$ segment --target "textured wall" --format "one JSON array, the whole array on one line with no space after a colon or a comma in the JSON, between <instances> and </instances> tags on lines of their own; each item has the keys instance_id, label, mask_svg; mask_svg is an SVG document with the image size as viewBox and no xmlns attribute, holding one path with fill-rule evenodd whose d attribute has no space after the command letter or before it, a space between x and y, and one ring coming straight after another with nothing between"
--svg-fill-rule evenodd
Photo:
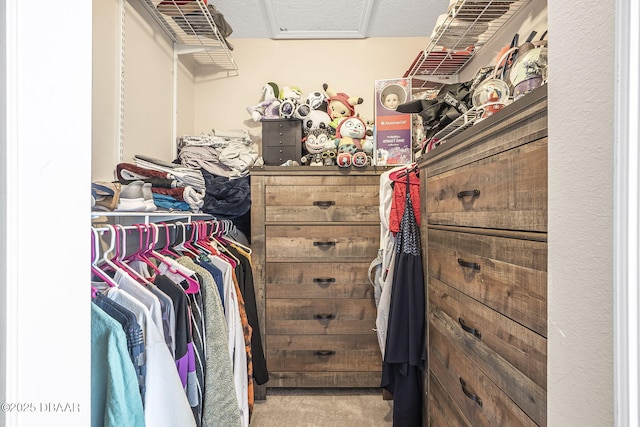
<instances>
[{"instance_id":1,"label":"textured wall","mask_svg":"<svg viewBox=\"0 0 640 427\"><path fill-rule=\"evenodd\" d=\"M589 426L598 427L614 425L613 410L612 226L613 126L614 52L614 24L615 0L586 0L577 6L575 2L549 2L550 68L549 101L549 271L548 421L550 426Z\"/></svg>"}]
</instances>

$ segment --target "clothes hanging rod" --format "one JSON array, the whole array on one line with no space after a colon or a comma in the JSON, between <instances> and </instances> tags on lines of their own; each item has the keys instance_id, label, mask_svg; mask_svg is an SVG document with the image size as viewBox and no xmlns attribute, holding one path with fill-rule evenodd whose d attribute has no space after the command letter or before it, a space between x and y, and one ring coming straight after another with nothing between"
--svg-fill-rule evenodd
<instances>
[{"instance_id":1,"label":"clothes hanging rod","mask_svg":"<svg viewBox=\"0 0 640 427\"><path fill-rule=\"evenodd\" d=\"M180 224L184 224L186 226L191 226L193 223L190 218L188 222L184 222L180 221L165 223L166 222L152 223L141 223L130 225L111 224L111 226L91 226L91 228L97 232L102 234L106 232L111 232L116 226L121 230L130 231L139 231L141 227L149 228L152 224L160 228L165 227L176 227ZM219 222L224 220L213 218L214 219L196 220L192 221L200 221L210 223Z\"/></svg>"}]
</instances>

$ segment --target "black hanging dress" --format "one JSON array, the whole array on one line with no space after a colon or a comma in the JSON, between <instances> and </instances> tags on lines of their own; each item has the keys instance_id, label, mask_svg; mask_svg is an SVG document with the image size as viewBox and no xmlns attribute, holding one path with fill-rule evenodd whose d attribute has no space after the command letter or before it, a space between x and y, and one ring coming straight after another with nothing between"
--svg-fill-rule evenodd
<instances>
[{"instance_id":1,"label":"black hanging dress","mask_svg":"<svg viewBox=\"0 0 640 427\"><path fill-rule=\"evenodd\" d=\"M396 244L396 257L390 304L387 339L383 365L381 387L393 394L393 427L422 427L422 380L426 357L424 337L425 331L425 298L420 233L414 212L410 195L409 171L407 171L406 202Z\"/></svg>"}]
</instances>

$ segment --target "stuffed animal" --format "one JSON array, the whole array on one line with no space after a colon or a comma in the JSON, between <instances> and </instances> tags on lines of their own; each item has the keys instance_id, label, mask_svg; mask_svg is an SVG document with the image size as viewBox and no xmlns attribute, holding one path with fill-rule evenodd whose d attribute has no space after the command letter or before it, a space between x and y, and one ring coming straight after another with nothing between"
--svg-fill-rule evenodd
<instances>
[{"instance_id":1,"label":"stuffed animal","mask_svg":"<svg viewBox=\"0 0 640 427\"><path fill-rule=\"evenodd\" d=\"M330 126L336 129L341 121L347 117L355 116L355 106L363 103L363 99L358 97L351 97L344 93L337 93L330 89L326 83L324 83L323 87L328 97L327 106L327 112L332 120Z\"/></svg>"},{"instance_id":2,"label":"stuffed animal","mask_svg":"<svg viewBox=\"0 0 640 427\"><path fill-rule=\"evenodd\" d=\"M375 124L371 121L367 121L366 124L365 138L363 143L362 141L362 146L365 153L367 154L369 163L372 163L373 154L374 150L374 130Z\"/></svg>"},{"instance_id":3,"label":"stuffed animal","mask_svg":"<svg viewBox=\"0 0 640 427\"><path fill-rule=\"evenodd\" d=\"M338 166L347 166L351 164L358 167L364 166L368 163L366 154L363 149L363 145L366 135L366 125L363 120L356 116L352 116L344 119L339 125L336 135L338 158Z\"/></svg>"},{"instance_id":4,"label":"stuffed animal","mask_svg":"<svg viewBox=\"0 0 640 427\"><path fill-rule=\"evenodd\" d=\"M310 110L302 101L302 92L299 88L284 86L280 92L280 100L281 102L279 112L281 118L289 119L294 117L301 119L307 115ZM300 106L304 106L301 109Z\"/></svg>"},{"instance_id":5,"label":"stuffed animal","mask_svg":"<svg viewBox=\"0 0 640 427\"><path fill-rule=\"evenodd\" d=\"M325 94L319 91L315 91L308 94L306 98L306 103L311 109L316 110L325 110L326 112L327 106L327 98Z\"/></svg>"},{"instance_id":6,"label":"stuffed animal","mask_svg":"<svg viewBox=\"0 0 640 427\"><path fill-rule=\"evenodd\" d=\"M332 165L335 157L335 148L331 138L326 129L317 128L310 131L304 139L305 148L307 152L301 159L301 163L305 165L315 166Z\"/></svg>"},{"instance_id":7,"label":"stuffed animal","mask_svg":"<svg viewBox=\"0 0 640 427\"><path fill-rule=\"evenodd\" d=\"M268 82L262 89L262 100L259 104L252 106L246 108L247 112L251 115L252 119L257 122L267 119L276 119L280 117L279 109L281 103L279 99L279 89L277 84L273 82Z\"/></svg>"},{"instance_id":8,"label":"stuffed animal","mask_svg":"<svg viewBox=\"0 0 640 427\"><path fill-rule=\"evenodd\" d=\"M331 120L330 116L324 111L318 110L311 110L307 116L303 120L303 130L306 136L309 132L314 129L326 129L332 139L335 135L335 132L331 133L336 129L330 128L329 124Z\"/></svg>"}]
</instances>

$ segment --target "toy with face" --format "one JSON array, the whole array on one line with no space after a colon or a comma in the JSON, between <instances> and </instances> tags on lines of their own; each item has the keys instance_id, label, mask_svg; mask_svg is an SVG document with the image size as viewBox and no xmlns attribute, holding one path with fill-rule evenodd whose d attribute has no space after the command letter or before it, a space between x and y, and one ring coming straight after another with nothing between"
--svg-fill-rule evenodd
<instances>
[{"instance_id":1,"label":"toy with face","mask_svg":"<svg viewBox=\"0 0 640 427\"><path fill-rule=\"evenodd\" d=\"M336 140L338 143L338 152L347 152L352 154L358 151L362 151L362 143L366 135L366 124L358 117L352 117L344 118L337 129Z\"/></svg>"},{"instance_id":2,"label":"toy with face","mask_svg":"<svg viewBox=\"0 0 640 427\"><path fill-rule=\"evenodd\" d=\"M341 121L346 117L354 116L355 112L355 106L363 103L363 98L351 97L344 93L337 93L330 89L326 83L323 86L323 87L328 96L327 106L328 104L327 112L332 120L330 124L335 130Z\"/></svg>"},{"instance_id":3,"label":"toy with face","mask_svg":"<svg viewBox=\"0 0 640 427\"><path fill-rule=\"evenodd\" d=\"M321 153L327 149L330 137L326 129L312 129L308 134L305 139L305 147L309 154L316 154Z\"/></svg>"},{"instance_id":4,"label":"toy with face","mask_svg":"<svg viewBox=\"0 0 640 427\"><path fill-rule=\"evenodd\" d=\"M383 104L384 106L389 109L394 110L396 109L400 102L399 101L398 95L394 93L389 93L384 97Z\"/></svg>"},{"instance_id":5,"label":"toy with face","mask_svg":"<svg viewBox=\"0 0 640 427\"><path fill-rule=\"evenodd\" d=\"M302 164L313 166L333 165L336 157L336 149L333 140L326 129L318 129L310 130L304 140L307 153L301 159Z\"/></svg>"},{"instance_id":6,"label":"toy with face","mask_svg":"<svg viewBox=\"0 0 640 427\"><path fill-rule=\"evenodd\" d=\"M324 129L329 132L332 138L335 133L330 132L329 123L331 122L331 118L326 112L318 110L311 110L307 116L303 120L303 130L306 136L309 132L314 129Z\"/></svg>"},{"instance_id":7,"label":"toy with face","mask_svg":"<svg viewBox=\"0 0 640 427\"><path fill-rule=\"evenodd\" d=\"M279 118L279 110L281 103L279 97L279 90L277 85L272 82L268 82L262 89L262 102L254 106L247 107L246 110L256 122L267 119L274 119Z\"/></svg>"},{"instance_id":8,"label":"toy with face","mask_svg":"<svg viewBox=\"0 0 640 427\"><path fill-rule=\"evenodd\" d=\"M363 120L358 117L353 117L345 118L339 125L337 137L350 137L356 139L364 139L366 135L366 126Z\"/></svg>"}]
</instances>

